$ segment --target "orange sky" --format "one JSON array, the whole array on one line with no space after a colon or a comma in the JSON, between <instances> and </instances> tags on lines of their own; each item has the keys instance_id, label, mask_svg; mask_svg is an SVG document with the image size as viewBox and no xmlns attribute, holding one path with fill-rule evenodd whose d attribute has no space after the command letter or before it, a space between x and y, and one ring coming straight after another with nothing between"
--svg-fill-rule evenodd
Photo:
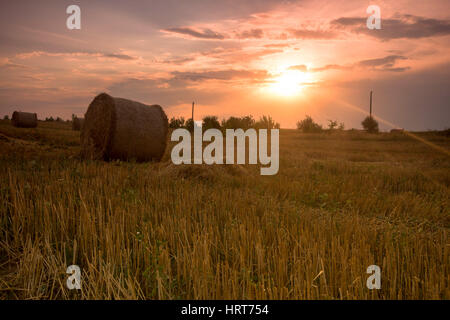
<instances>
[{"instance_id":1,"label":"orange sky","mask_svg":"<svg viewBox=\"0 0 450 320\"><path fill-rule=\"evenodd\" d=\"M373 89L375 115L410 130L442 129L450 126L450 1L277 1L273 0L225 1L114 1L16 1L1 4L0 23L0 115L10 114L16 109L37 112L39 118L58 116L68 119L72 113L82 116L95 95L102 92L151 104L157 103L163 106L168 116L190 116L190 103L197 101L196 118L212 114L220 117L252 114L255 118L268 113L285 128L293 128L307 113L324 125L331 118L345 123L347 128L358 127L368 108L368 92ZM66 7L77 3L81 9L82 30L67 30L66 25ZM381 7L382 30L369 30L366 26L367 8L371 3Z\"/></svg>"}]
</instances>

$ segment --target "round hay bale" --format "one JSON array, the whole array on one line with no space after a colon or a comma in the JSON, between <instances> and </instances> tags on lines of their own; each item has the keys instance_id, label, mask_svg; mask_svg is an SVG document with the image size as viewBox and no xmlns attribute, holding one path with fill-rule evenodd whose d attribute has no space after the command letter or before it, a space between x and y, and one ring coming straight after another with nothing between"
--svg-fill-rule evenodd
<instances>
[{"instance_id":1,"label":"round hay bale","mask_svg":"<svg viewBox=\"0 0 450 320\"><path fill-rule=\"evenodd\" d=\"M72 130L76 131L80 131L82 129L84 122L84 118L79 118L75 117L72 122Z\"/></svg>"},{"instance_id":2,"label":"round hay bale","mask_svg":"<svg viewBox=\"0 0 450 320\"><path fill-rule=\"evenodd\" d=\"M82 154L85 158L94 159L113 160L111 159L144 161L155 160L159 161L163 155L166 147L168 128L168 119L160 105L147 105L137 102L125 99L112 97L106 93L102 93L93 99L85 115L85 121L81 132Z\"/></svg>"},{"instance_id":3,"label":"round hay bale","mask_svg":"<svg viewBox=\"0 0 450 320\"><path fill-rule=\"evenodd\" d=\"M37 114L35 113L31 113L15 111L12 116L11 123L12 121L13 126L23 128L33 128L37 127Z\"/></svg>"}]
</instances>

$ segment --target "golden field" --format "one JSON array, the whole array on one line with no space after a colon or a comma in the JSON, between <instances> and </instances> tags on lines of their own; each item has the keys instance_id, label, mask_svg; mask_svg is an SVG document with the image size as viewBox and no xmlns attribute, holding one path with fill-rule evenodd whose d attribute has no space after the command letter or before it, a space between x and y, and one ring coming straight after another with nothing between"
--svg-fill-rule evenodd
<instances>
[{"instance_id":1,"label":"golden field","mask_svg":"<svg viewBox=\"0 0 450 320\"><path fill-rule=\"evenodd\" d=\"M72 131L69 123L39 123L38 129L20 129L12 127L8 121L0 121L0 298L11 299L450 299L450 293L450 203L450 138L433 133L416 134L437 148L406 135L379 134L373 135L357 132L303 134L295 130L280 130L280 170L276 176L259 176L259 166L213 165L173 166L170 161L170 145L162 163L149 163L86 161L79 158L79 132ZM68 290L66 268L72 264L79 265L82 271L82 290ZM373 264L381 266L382 290L368 290L366 268Z\"/></svg>"}]
</instances>

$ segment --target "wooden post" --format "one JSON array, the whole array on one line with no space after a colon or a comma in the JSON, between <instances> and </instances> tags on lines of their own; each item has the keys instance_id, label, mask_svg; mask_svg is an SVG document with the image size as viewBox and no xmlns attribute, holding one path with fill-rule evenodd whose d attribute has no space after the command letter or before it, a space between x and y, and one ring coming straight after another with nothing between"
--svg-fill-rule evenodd
<instances>
[{"instance_id":1,"label":"wooden post","mask_svg":"<svg viewBox=\"0 0 450 320\"><path fill-rule=\"evenodd\" d=\"M370 91L370 118L372 118L372 91Z\"/></svg>"},{"instance_id":2,"label":"wooden post","mask_svg":"<svg viewBox=\"0 0 450 320\"><path fill-rule=\"evenodd\" d=\"M192 121L194 121L194 102L192 102Z\"/></svg>"}]
</instances>

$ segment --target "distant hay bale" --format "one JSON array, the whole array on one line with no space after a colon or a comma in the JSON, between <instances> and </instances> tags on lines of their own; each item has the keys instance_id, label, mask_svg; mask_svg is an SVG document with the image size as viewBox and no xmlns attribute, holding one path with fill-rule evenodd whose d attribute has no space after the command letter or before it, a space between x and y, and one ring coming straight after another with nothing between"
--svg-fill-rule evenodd
<instances>
[{"instance_id":1,"label":"distant hay bale","mask_svg":"<svg viewBox=\"0 0 450 320\"><path fill-rule=\"evenodd\" d=\"M11 123L12 121L13 126L23 128L33 128L37 127L37 115L36 113L32 113L15 111L12 116Z\"/></svg>"},{"instance_id":2,"label":"distant hay bale","mask_svg":"<svg viewBox=\"0 0 450 320\"><path fill-rule=\"evenodd\" d=\"M76 131L80 131L82 129L84 122L84 118L79 118L75 117L72 121L72 130Z\"/></svg>"},{"instance_id":3,"label":"distant hay bale","mask_svg":"<svg viewBox=\"0 0 450 320\"><path fill-rule=\"evenodd\" d=\"M82 156L89 159L97 159L110 160L114 159L144 161L155 160L159 161L162 157L166 148L168 128L168 119L160 105L147 105L137 102L125 99L112 97L106 93L102 93L93 99L85 115L84 122L81 133L82 152Z\"/></svg>"}]
</instances>

